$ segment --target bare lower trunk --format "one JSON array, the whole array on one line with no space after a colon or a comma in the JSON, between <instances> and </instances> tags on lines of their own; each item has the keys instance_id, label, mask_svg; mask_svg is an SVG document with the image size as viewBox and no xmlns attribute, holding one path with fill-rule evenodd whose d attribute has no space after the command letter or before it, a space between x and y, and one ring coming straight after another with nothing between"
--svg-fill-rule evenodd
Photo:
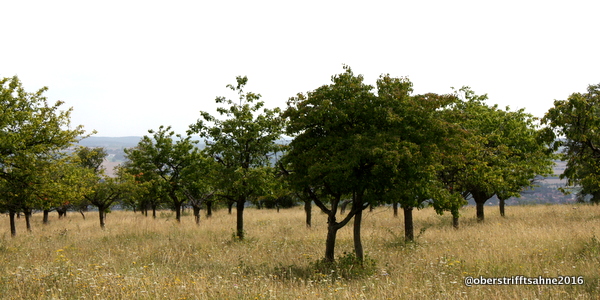
<instances>
[{"instance_id":1,"label":"bare lower trunk","mask_svg":"<svg viewBox=\"0 0 600 300\"><path fill-rule=\"evenodd\" d=\"M459 229L459 217L457 216L453 216L452 221L453 228L458 229Z\"/></svg>"},{"instance_id":2,"label":"bare lower trunk","mask_svg":"<svg viewBox=\"0 0 600 300\"><path fill-rule=\"evenodd\" d=\"M101 229L105 230L105 216L106 214L104 209L103 208L99 208L99 217L100 225Z\"/></svg>"},{"instance_id":3,"label":"bare lower trunk","mask_svg":"<svg viewBox=\"0 0 600 300\"><path fill-rule=\"evenodd\" d=\"M414 240L414 229L412 211L413 213L413 207L403 207L404 215L405 235L405 241L408 242L413 242Z\"/></svg>"},{"instance_id":4,"label":"bare lower trunk","mask_svg":"<svg viewBox=\"0 0 600 300\"><path fill-rule=\"evenodd\" d=\"M393 208L393 216L397 218L398 216L398 203L396 202L394 202L392 206Z\"/></svg>"},{"instance_id":5,"label":"bare lower trunk","mask_svg":"<svg viewBox=\"0 0 600 300\"><path fill-rule=\"evenodd\" d=\"M193 208L193 212L195 219L195 221L196 225L200 225L200 207L198 206L194 206Z\"/></svg>"},{"instance_id":6,"label":"bare lower trunk","mask_svg":"<svg viewBox=\"0 0 600 300\"><path fill-rule=\"evenodd\" d=\"M43 224L48 224L49 222L49 210L44 210L43 213Z\"/></svg>"},{"instance_id":7,"label":"bare lower trunk","mask_svg":"<svg viewBox=\"0 0 600 300\"><path fill-rule=\"evenodd\" d=\"M236 202L230 201L228 203L228 214L230 214L231 216L232 212L233 204Z\"/></svg>"},{"instance_id":8,"label":"bare lower trunk","mask_svg":"<svg viewBox=\"0 0 600 300\"><path fill-rule=\"evenodd\" d=\"M500 215L503 217L505 217L505 200L503 199L499 199L499 205Z\"/></svg>"},{"instance_id":9,"label":"bare lower trunk","mask_svg":"<svg viewBox=\"0 0 600 300\"><path fill-rule=\"evenodd\" d=\"M15 217L16 213L13 211L9 211L10 226L11 234L12 237L15 237L17 232L16 231Z\"/></svg>"},{"instance_id":10,"label":"bare lower trunk","mask_svg":"<svg viewBox=\"0 0 600 300\"><path fill-rule=\"evenodd\" d=\"M484 202L476 202L476 208L477 222L479 223L484 222Z\"/></svg>"},{"instance_id":11,"label":"bare lower trunk","mask_svg":"<svg viewBox=\"0 0 600 300\"><path fill-rule=\"evenodd\" d=\"M363 261L364 257L364 253L361 238L361 232L362 214L363 210L359 208L354 217L353 235L355 252L356 258L361 262Z\"/></svg>"},{"instance_id":12,"label":"bare lower trunk","mask_svg":"<svg viewBox=\"0 0 600 300\"><path fill-rule=\"evenodd\" d=\"M209 218L212 216L212 201L207 201L206 204L206 217Z\"/></svg>"},{"instance_id":13,"label":"bare lower trunk","mask_svg":"<svg viewBox=\"0 0 600 300\"><path fill-rule=\"evenodd\" d=\"M181 221L181 211L182 209L180 204L179 203L175 203L175 207L176 217L177 222L180 223Z\"/></svg>"},{"instance_id":14,"label":"bare lower trunk","mask_svg":"<svg viewBox=\"0 0 600 300\"><path fill-rule=\"evenodd\" d=\"M484 205L487 200L493 196L493 194L489 194L485 192L478 191L474 191L470 193L472 194L473 199L476 203L476 207L477 221L479 223L484 222Z\"/></svg>"},{"instance_id":15,"label":"bare lower trunk","mask_svg":"<svg viewBox=\"0 0 600 300\"><path fill-rule=\"evenodd\" d=\"M328 218L328 225L326 243L325 257L325 261L330 262L334 262L335 258L335 249L336 237L338 229L336 225L335 219L335 215L331 216L331 214Z\"/></svg>"},{"instance_id":16,"label":"bare lower trunk","mask_svg":"<svg viewBox=\"0 0 600 300\"><path fill-rule=\"evenodd\" d=\"M244 199L239 199L237 202L236 210L237 216L237 230L236 235L239 241L244 239L243 212L245 203Z\"/></svg>"},{"instance_id":17,"label":"bare lower trunk","mask_svg":"<svg viewBox=\"0 0 600 300\"><path fill-rule=\"evenodd\" d=\"M306 221L306 227L309 228L311 227L312 215L312 201L308 200L306 201L305 202L304 207L306 218L305 223Z\"/></svg>"},{"instance_id":18,"label":"bare lower trunk","mask_svg":"<svg viewBox=\"0 0 600 300\"><path fill-rule=\"evenodd\" d=\"M24 212L26 223L26 228L28 232L30 232L32 231L31 224L31 217L32 213L30 209L26 209Z\"/></svg>"},{"instance_id":19,"label":"bare lower trunk","mask_svg":"<svg viewBox=\"0 0 600 300\"><path fill-rule=\"evenodd\" d=\"M156 219L156 211L157 207L156 205L152 205L152 215L153 219ZM146 214L147 216L147 213Z\"/></svg>"}]
</instances>

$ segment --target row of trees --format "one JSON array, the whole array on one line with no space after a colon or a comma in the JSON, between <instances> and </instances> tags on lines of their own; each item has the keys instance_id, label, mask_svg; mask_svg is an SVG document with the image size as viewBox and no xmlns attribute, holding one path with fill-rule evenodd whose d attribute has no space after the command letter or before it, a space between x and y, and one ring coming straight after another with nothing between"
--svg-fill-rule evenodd
<instances>
[{"instance_id":1,"label":"row of trees","mask_svg":"<svg viewBox=\"0 0 600 300\"><path fill-rule=\"evenodd\" d=\"M193 207L196 223L200 223L200 207L205 207L209 216L215 200L225 202L231 211L235 205L237 217L236 239L244 239L244 209L249 201L293 199L304 202L309 226L313 202L328 218L325 261L333 261L337 231L353 220L355 255L362 260L361 224L363 211L372 205L389 204L403 209L406 240L413 240L412 211L429 205L439 213L450 212L453 217L453 225L458 228L459 210L470 197L477 203L477 221L484 221L484 203L495 194L500 200L503 215L503 201L532 186L539 176L551 175L555 149L565 145L567 158L571 157L566 174L573 184L582 185L581 195L598 193L594 159L598 154L593 128L580 125L596 126L597 108L598 86L583 95L575 94L566 101L556 103L544 120L549 126L540 129L535 118L521 110L486 105L487 95L477 95L466 87L445 95L433 94L414 95L411 81L382 74L374 87L346 66L341 74L333 75L331 83L290 98L284 111L264 108L260 94L245 91L247 77L237 77L236 85L227 85L239 99L216 98L218 116L201 111L201 118L182 136L163 126L143 137L137 146L126 150L127 162L118 168L116 177L107 177L100 166L107 153L102 149L79 148L69 154L66 149L85 134L80 126L69 130L69 111L58 111L60 102L50 107L42 95L45 89L31 94L24 92L17 77L2 80L1 100L4 111L0 120L0 185L1 191L0 210L11 215L11 234L15 234L14 215L22 211L27 218L33 209L48 211L69 206L83 209L90 204L98 208L101 227L105 226L105 214L116 203L156 215L156 209L166 204L175 211L177 222L181 217L181 208L187 204ZM199 149L192 135L203 137L206 147ZM591 116L584 122L577 109L567 105L573 105ZM283 134L292 137L291 143L279 143ZM586 106L570 104L573 100L588 101ZM566 136L565 142L556 142L557 134ZM575 127L583 131L576 134L566 130ZM350 207L345 214L340 211L345 204Z\"/></svg>"}]
</instances>

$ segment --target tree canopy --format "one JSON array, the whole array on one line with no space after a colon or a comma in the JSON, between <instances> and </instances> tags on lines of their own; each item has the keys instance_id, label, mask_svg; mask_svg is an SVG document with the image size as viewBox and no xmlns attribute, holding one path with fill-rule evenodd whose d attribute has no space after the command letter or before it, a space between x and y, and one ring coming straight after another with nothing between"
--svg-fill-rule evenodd
<instances>
[{"instance_id":1,"label":"tree canopy","mask_svg":"<svg viewBox=\"0 0 600 300\"><path fill-rule=\"evenodd\" d=\"M550 134L557 139L555 149L562 147L562 157L568 162L564 173L559 177L568 179L568 185L572 187L578 186L578 199L583 202L588 196L591 202L600 203L600 84L588 86L586 93L572 93L567 100L554 100L554 107L547 112L543 121L554 131Z\"/></svg>"},{"instance_id":2,"label":"tree canopy","mask_svg":"<svg viewBox=\"0 0 600 300\"><path fill-rule=\"evenodd\" d=\"M33 205L46 206L41 203L46 197L40 197L41 191L48 191L52 181L49 166L58 162L66 155L63 151L77 141L85 133L81 125L71 129L70 116L72 109L59 110L63 102L57 101L54 105L50 105L44 95L46 87L32 93L25 91L20 80L15 76L0 79L0 107L2 111L0 115L0 184L4 189L3 196L0 200L0 209L9 212L11 216L11 234L16 235L13 219L14 213L23 209L29 209Z\"/></svg>"},{"instance_id":3,"label":"tree canopy","mask_svg":"<svg viewBox=\"0 0 600 300\"><path fill-rule=\"evenodd\" d=\"M216 110L224 119L214 116L207 112L201 111L201 118L194 124L190 125L189 133L196 133L205 139L206 146L205 150L217 163L215 167L216 176L215 187L218 191L218 196L236 204L237 216L236 236L239 240L244 239L243 212L246 202L252 198L265 194L266 181L272 180L273 172L269 172L268 168L271 164L270 157L279 150L279 146L275 143L281 136L283 128L283 122L279 115L280 109L264 109L260 112L264 105L260 94L243 91L249 79L244 76L238 76L236 85L227 85L228 88L237 93L238 97L237 101L221 97L215 99L216 103L225 105L225 107L220 107Z\"/></svg>"}]
</instances>

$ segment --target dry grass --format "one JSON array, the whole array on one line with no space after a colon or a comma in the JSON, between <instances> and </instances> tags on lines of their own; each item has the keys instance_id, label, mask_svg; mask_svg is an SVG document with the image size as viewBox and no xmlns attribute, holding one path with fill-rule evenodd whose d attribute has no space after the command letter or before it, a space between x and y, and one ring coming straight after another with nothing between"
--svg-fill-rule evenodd
<instances>
[{"instance_id":1,"label":"dry grass","mask_svg":"<svg viewBox=\"0 0 600 300\"><path fill-rule=\"evenodd\" d=\"M326 220L322 214L315 212L312 229L305 229L302 208L276 211L246 209L247 242L232 242L236 215L228 215L225 210L218 211L211 219L204 219L199 227L194 224L192 216L185 216L181 224L177 224L170 212L164 212L155 220L130 212L114 212L108 215L106 231L100 230L96 215L88 212L86 221L80 215L71 213L67 219L58 220L53 213L50 225L41 225L41 215L34 215L32 233L26 233L23 220L18 220L18 237L9 238L8 217L0 216L3 235L0 239L0 297L5 299L325 299L596 299L600 296L600 230L600 206L539 206L507 207L507 218L500 218L496 208L487 208L486 224L475 224L473 208L464 208L461 230L451 229L449 216L438 216L430 209L415 212L416 232L422 231L415 244L405 245L402 241L403 229L402 218L393 218L390 208L379 208L364 215L363 241L368 256L377 262L377 271L372 275L356 279L343 279L334 273L316 274L310 266L323 256ZM586 284L557 286L543 285L478 286L466 287L463 283L465 276L512 276L516 275L553 277L560 275L583 276ZM351 226L347 226L338 233L337 255L352 251Z\"/></svg>"}]
</instances>

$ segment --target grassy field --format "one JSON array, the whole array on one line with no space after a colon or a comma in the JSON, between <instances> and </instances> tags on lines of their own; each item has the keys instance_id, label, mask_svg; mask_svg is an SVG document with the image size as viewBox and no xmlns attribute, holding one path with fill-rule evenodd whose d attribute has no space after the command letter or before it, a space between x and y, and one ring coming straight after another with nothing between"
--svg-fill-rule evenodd
<instances>
[{"instance_id":1,"label":"grassy field","mask_svg":"<svg viewBox=\"0 0 600 300\"><path fill-rule=\"evenodd\" d=\"M336 272L315 270L313 264L323 256L326 231L326 218L315 210L312 229L305 228L303 210L299 208L280 211L246 209L247 241L234 243L235 214L229 216L225 210L218 210L212 218L202 220L200 226L195 226L192 216L185 216L180 224L176 223L171 212L162 212L157 219L119 210L107 216L107 230L100 230L96 213L89 212L85 221L79 214L72 213L65 219L58 220L54 212L48 225L41 224L41 213L33 216L33 232L27 234L23 219L18 220L18 237L10 238L8 216L0 215L0 298L5 299L598 299L600 287L600 206L539 206L507 207L507 218L500 217L496 207L487 207L486 223L476 224L474 207L467 207L462 212L461 229L453 230L449 215L438 216L430 208L414 212L417 243L404 245L402 218L393 218L391 208L379 208L364 214L363 241L368 257L376 263L373 273L357 278L343 278ZM467 287L463 282L467 276L501 277L518 275L533 277L582 276L585 282L581 285L482 285ZM336 253L337 257L343 257L345 252L352 252L351 224L339 232Z\"/></svg>"}]
</instances>

